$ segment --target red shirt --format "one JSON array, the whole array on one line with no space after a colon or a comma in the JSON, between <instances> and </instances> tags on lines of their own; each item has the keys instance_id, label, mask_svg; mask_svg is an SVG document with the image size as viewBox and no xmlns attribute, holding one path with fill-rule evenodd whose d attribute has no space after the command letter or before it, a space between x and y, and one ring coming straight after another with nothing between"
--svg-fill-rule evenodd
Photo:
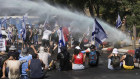
<instances>
[{"instance_id":1,"label":"red shirt","mask_svg":"<svg viewBox=\"0 0 140 79\"><path fill-rule=\"evenodd\" d=\"M77 64L83 64L83 53L79 53L78 55L74 55L74 63Z\"/></svg>"}]
</instances>

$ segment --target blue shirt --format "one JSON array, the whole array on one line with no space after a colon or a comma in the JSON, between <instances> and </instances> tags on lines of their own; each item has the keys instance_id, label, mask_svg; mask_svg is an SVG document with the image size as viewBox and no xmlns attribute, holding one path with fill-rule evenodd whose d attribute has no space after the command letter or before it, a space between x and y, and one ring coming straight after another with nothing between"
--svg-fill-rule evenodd
<instances>
[{"instance_id":1,"label":"blue shirt","mask_svg":"<svg viewBox=\"0 0 140 79\"><path fill-rule=\"evenodd\" d=\"M26 70L27 68L28 70L28 61L32 59L32 55L29 54L28 56L22 57L19 59L20 61L25 60L27 61L23 63L22 66L21 72L23 72L20 74L25 75L27 75Z\"/></svg>"}]
</instances>

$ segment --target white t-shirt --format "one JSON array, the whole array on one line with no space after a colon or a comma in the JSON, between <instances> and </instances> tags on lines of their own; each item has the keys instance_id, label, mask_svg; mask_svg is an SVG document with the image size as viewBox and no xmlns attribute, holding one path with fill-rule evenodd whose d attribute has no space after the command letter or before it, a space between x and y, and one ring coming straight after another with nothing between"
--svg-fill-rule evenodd
<instances>
[{"instance_id":1,"label":"white t-shirt","mask_svg":"<svg viewBox=\"0 0 140 79\"><path fill-rule=\"evenodd\" d=\"M50 55L52 54L48 53L41 51L43 52L39 52L38 55L40 60L41 59L45 65L47 68L48 66L48 57L52 56Z\"/></svg>"},{"instance_id":2,"label":"white t-shirt","mask_svg":"<svg viewBox=\"0 0 140 79\"><path fill-rule=\"evenodd\" d=\"M53 32L49 30L45 30L43 33L43 35L42 39L49 40L49 35Z\"/></svg>"}]
</instances>

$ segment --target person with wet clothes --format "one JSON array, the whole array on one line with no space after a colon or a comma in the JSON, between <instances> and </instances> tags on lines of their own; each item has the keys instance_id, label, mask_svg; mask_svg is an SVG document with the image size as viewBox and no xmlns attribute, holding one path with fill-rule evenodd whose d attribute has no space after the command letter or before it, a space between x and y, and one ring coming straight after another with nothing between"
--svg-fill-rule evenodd
<instances>
[{"instance_id":1,"label":"person with wet clothes","mask_svg":"<svg viewBox=\"0 0 140 79\"><path fill-rule=\"evenodd\" d=\"M120 61L120 57L118 53L119 53L117 48L114 48L112 52L108 57L108 69L112 70L116 70L120 69L121 64Z\"/></svg>"},{"instance_id":2,"label":"person with wet clothes","mask_svg":"<svg viewBox=\"0 0 140 79\"><path fill-rule=\"evenodd\" d=\"M59 65L61 71L66 71L71 69L70 56L69 52L68 52L66 47L64 46L63 46L59 49L61 49L61 52L59 54L58 52L57 59L60 63L60 67Z\"/></svg>"},{"instance_id":3,"label":"person with wet clothes","mask_svg":"<svg viewBox=\"0 0 140 79\"><path fill-rule=\"evenodd\" d=\"M96 46L95 45L91 45L90 47L83 51L80 52L85 53L86 53L86 57L89 59L85 62L89 62L87 63L91 66L97 66L98 65L100 53L97 51L96 50Z\"/></svg>"},{"instance_id":4,"label":"person with wet clothes","mask_svg":"<svg viewBox=\"0 0 140 79\"><path fill-rule=\"evenodd\" d=\"M72 69L74 70L78 70L85 69L84 62L85 64L85 59L86 55L82 53L81 52L81 48L78 46L76 46L74 50L74 53L72 57Z\"/></svg>"},{"instance_id":5,"label":"person with wet clothes","mask_svg":"<svg viewBox=\"0 0 140 79\"><path fill-rule=\"evenodd\" d=\"M38 54L34 53L32 54L32 58L33 59L29 60L28 65L28 69L26 71L30 73L29 75L30 79L43 79L45 76L45 72L44 74L43 70L44 68L45 70L45 65L42 60L41 61L38 57ZM42 69L42 68L43 68L43 69Z\"/></svg>"},{"instance_id":6,"label":"person with wet clothes","mask_svg":"<svg viewBox=\"0 0 140 79\"><path fill-rule=\"evenodd\" d=\"M133 54L129 53L125 54L122 56L120 61L124 64L122 65L124 69L129 70L135 69L134 68L134 61Z\"/></svg>"}]
</instances>

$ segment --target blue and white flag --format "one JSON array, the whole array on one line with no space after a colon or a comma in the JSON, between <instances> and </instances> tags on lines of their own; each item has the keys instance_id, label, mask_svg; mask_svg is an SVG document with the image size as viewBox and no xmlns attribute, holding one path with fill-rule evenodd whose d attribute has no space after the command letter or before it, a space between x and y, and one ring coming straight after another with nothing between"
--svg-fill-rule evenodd
<instances>
[{"instance_id":1,"label":"blue and white flag","mask_svg":"<svg viewBox=\"0 0 140 79\"><path fill-rule=\"evenodd\" d=\"M24 42L26 38L26 25L25 21L27 20L28 16L26 13L23 17L22 28L22 37Z\"/></svg>"},{"instance_id":2,"label":"blue and white flag","mask_svg":"<svg viewBox=\"0 0 140 79\"><path fill-rule=\"evenodd\" d=\"M63 31L61 26L60 29L58 31L59 39L58 52L59 54L61 52L60 48L63 46L65 46L66 42L65 41Z\"/></svg>"},{"instance_id":3,"label":"blue and white flag","mask_svg":"<svg viewBox=\"0 0 140 79\"><path fill-rule=\"evenodd\" d=\"M98 22L96 19L95 19L93 27L92 38L93 41L95 41L95 43L103 44L101 43L104 42L106 40L107 36L107 35L102 27Z\"/></svg>"},{"instance_id":4,"label":"blue and white flag","mask_svg":"<svg viewBox=\"0 0 140 79\"><path fill-rule=\"evenodd\" d=\"M7 17L5 16L2 20L1 25L3 25L6 29L7 27Z\"/></svg>"},{"instance_id":5,"label":"blue and white flag","mask_svg":"<svg viewBox=\"0 0 140 79\"><path fill-rule=\"evenodd\" d=\"M116 21L116 28L119 28L121 26L122 22L119 14L118 13L118 17Z\"/></svg>"}]
</instances>

